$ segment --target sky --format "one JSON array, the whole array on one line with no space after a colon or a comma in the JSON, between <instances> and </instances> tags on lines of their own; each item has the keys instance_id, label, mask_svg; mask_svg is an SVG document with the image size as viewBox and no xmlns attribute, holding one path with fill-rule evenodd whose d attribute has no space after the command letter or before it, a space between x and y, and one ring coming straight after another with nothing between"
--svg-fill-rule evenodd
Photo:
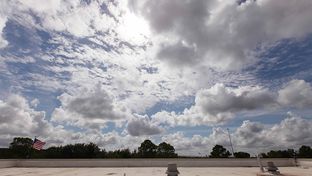
<instances>
[{"instance_id":1,"label":"sky","mask_svg":"<svg viewBox=\"0 0 312 176\"><path fill-rule=\"evenodd\" d=\"M178 154L203 156L208 155L214 145L219 144L230 149L228 134L232 137L234 150L255 153L277 149L298 148L302 145L312 145L312 17L312 1L308 0L295 1L291 0L159 0L44 0L9 0L0 2L0 147L7 147L15 136L35 138L35 136L48 143L45 147L75 143L85 143L92 142L107 150L124 149L135 149L147 138L158 144L164 141L174 146Z\"/></svg>"}]
</instances>

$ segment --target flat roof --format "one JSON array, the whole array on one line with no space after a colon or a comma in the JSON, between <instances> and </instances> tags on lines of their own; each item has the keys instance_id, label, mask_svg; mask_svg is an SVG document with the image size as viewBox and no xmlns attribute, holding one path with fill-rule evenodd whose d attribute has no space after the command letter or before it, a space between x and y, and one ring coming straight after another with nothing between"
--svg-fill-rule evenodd
<instances>
[{"instance_id":1,"label":"flat roof","mask_svg":"<svg viewBox=\"0 0 312 176\"><path fill-rule=\"evenodd\" d=\"M0 175L3 176L13 175L34 176L84 176L88 175L95 176L116 176L124 176L124 174L127 176L144 176L148 175L153 176L165 176L166 167L117 167L109 168L105 167L101 168L25 168L14 167L10 168L4 168L0 169ZM255 175L260 172L258 167L178 167L181 176L238 176L257 176ZM286 176L311 176L312 168L290 167L279 167L282 174Z\"/></svg>"}]
</instances>

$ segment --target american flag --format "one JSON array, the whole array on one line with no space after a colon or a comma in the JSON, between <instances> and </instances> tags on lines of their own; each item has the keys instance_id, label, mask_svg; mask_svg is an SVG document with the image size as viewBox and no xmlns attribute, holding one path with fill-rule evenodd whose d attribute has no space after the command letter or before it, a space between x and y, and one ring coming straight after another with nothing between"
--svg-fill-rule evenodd
<instances>
[{"instance_id":1,"label":"american flag","mask_svg":"<svg viewBox=\"0 0 312 176\"><path fill-rule=\"evenodd\" d=\"M33 143L32 147L37 150L41 150L42 148L46 143L39 140L35 138L34 142Z\"/></svg>"}]
</instances>

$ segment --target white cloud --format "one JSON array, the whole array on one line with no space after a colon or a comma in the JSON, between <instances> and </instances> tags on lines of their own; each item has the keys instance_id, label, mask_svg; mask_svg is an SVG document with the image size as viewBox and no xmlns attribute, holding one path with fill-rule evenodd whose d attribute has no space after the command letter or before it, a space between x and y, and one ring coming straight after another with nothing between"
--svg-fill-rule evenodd
<instances>
[{"instance_id":1,"label":"white cloud","mask_svg":"<svg viewBox=\"0 0 312 176\"><path fill-rule=\"evenodd\" d=\"M226 87L222 84L217 84L209 89L201 90L197 93L195 101L195 105L205 114L209 114L213 116L217 116L224 113L233 113L243 111L253 110L274 105L274 96L269 90L259 87L244 87L232 88Z\"/></svg>"},{"instance_id":2,"label":"white cloud","mask_svg":"<svg viewBox=\"0 0 312 176\"><path fill-rule=\"evenodd\" d=\"M312 4L310 0L304 0L299 2L280 0L271 1L265 0L249 0L239 5L236 0L222 1L212 0L208 1L204 0L193 1L183 0L174 0L170 1L162 0L156 2L152 1L144 1L130 0L129 6L133 11L142 16L148 21L153 31L159 38L158 55L155 56L169 63L174 66L186 65L187 67L199 64L224 70L234 70L242 68L256 61L253 50L260 46L265 46L286 38L300 38L312 32L312 14L311 10Z\"/></svg>"},{"instance_id":3,"label":"white cloud","mask_svg":"<svg viewBox=\"0 0 312 176\"><path fill-rule=\"evenodd\" d=\"M83 128L91 128L100 129L106 126L107 121L122 121L131 116L131 112L124 107L115 102L115 101L111 95L109 95L99 84L93 88L89 90L85 89L77 91L76 90L77 94L72 94L72 95L65 93L58 97L62 104L61 107L55 109L52 115L52 120L58 122L64 122L68 124L77 126Z\"/></svg>"},{"instance_id":4,"label":"white cloud","mask_svg":"<svg viewBox=\"0 0 312 176\"><path fill-rule=\"evenodd\" d=\"M285 84L287 85L276 92L257 86L252 87L248 86L242 86L235 88L231 87L227 87L223 84L216 84L208 89L202 89L197 92L195 98L195 104L189 108L184 109L184 111L180 113L162 111L157 113L152 116L152 122L160 124L168 124L171 126L190 126L207 125L224 124L238 115L236 114L251 116L252 113L261 112L266 113L283 109L291 108L308 109L312 106L312 89L311 85L303 80L293 80Z\"/></svg>"},{"instance_id":5,"label":"white cloud","mask_svg":"<svg viewBox=\"0 0 312 176\"><path fill-rule=\"evenodd\" d=\"M312 121L309 119L304 119L294 114L290 113L289 113L287 118L285 119L279 124L274 125L270 130L268 130L266 137L270 138L274 142L277 147L290 146L308 145L312 143L312 139L311 135L312 131Z\"/></svg>"},{"instance_id":6,"label":"white cloud","mask_svg":"<svg viewBox=\"0 0 312 176\"><path fill-rule=\"evenodd\" d=\"M45 119L45 113L31 109L26 99L19 95L11 95L5 100L0 100L0 137L1 141L0 146L7 146L14 136L19 136L32 137L37 136L41 139L47 142L47 146L73 143L84 142L93 142L108 150L113 150L117 148L127 148L136 149L147 136L137 137L125 134L121 135L114 131L106 133L101 132L93 129L89 129L83 132L76 132L66 129L61 126L55 126ZM253 153L267 151L271 149L296 148L302 145L309 145L312 141L311 135L312 131L312 121L308 119L304 119L289 112L288 117L279 123L274 125L266 125L259 122L244 121L241 126L233 130L231 134L233 141L235 151L241 150ZM219 127L212 129L212 133L207 136L195 135L188 137L182 132L171 133L163 136L161 140L169 143L174 146L179 154L190 155L208 155L214 145L219 144L229 148L229 143L227 131ZM143 120L143 131L139 129L135 133L145 134L155 127L149 123L147 119L142 119L148 117L141 117L129 122L139 122L139 120ZM138 128L142 128L139 124Z\"/></svg>"},{"instance_id":7,"label":"white cloud","mask_svg":"<svg viewBox=\"0 0 312 176\"><path fill-rule=\"evenodd\" d=\"M272 140L268 139L271 136L268 136L266 137L265 125L262 124L258 122L254 122L247 120L243 122L241 126L237 128L234 134L233 138L234 144L238 147L249 148L264 147L271 146L273 145Z\"/></svg>"},{"instance_id":8,"label":"white cloud","mask_svg":"<svg viewBox=\"0 0 312 176\"><path fill-rule=\"evenodd\" d=\"M25 135L30 133L33 134L39 133L37 134L45 135L51 132L50 130L52 130L48 123L45 119L45 115L44 112L35 111L30 108L26 100L22 97L18 95L10 95L6 101L0 101L0 120L1 122L0 126L0 130L2 134L6 134Z\"/></svg>"},{"instance_id":9,"label":"white cloud","mask_svg":"<svg viewBox=\"0 0 312 176\"><path fill-rule=\"evenodd\" d=\"M138 44L147 43L146 35L148 35L148 25L143 20L130 13L125 2L118 2L118 3L107 1L108 2L96 1L85 2L78 0L67 1L63 0L48 0L44 3L39 3L33 0L28 0L24 1L11 3L7 6L13 6L21 12L24 12L30 10L40 19L40 24L36 24L36 25L53 32L64 32L80 38L94 36L100 33L108 33L112 32L112 35L116 35L123 40Z\"/></svg>"},{"instance_id":10,"label":"white cloud","mask_svg":"<svg viewBox=\"0 0 312 176\"><path fill-rule=\"evenodd\" d=\"M178 153L182 155L189 155L194 156L198 155L202 156L209 155L213 146L217 144L219 145L223 145L225 147L229 149L230 146L229 143L228 133L224 130L221 128L213 128L211 134L207 136L198 135L196 134L189 137L187 137L184 133L180 131L175 133L169 134L162 137L162 141L169 143L174 146L177 152Z\"/></svg>"},{"instance_id":11,"label":"white cloud","mask_svg":"<svg viewBox=\"0 0 312 176\"><path fill-rule=\"evenodd\" d=\"M162 137L162 141L169 143L175 147L175 149L179 151L180 150L187 150L191 149L192 145L191 144L191 140L185 137L183 133L184 132L177 132L175 133L171 133L173 134L166 135Z\"/></svg>"},{"instance_id":12,"label":"white cloud","mask_svg":"<svg viewBox=\"0 0 312 176\"><path fill-rule=\"evenodd\" d=\"M79 0L65 1L67 0L48 0L43 3L39 3L33 0L27 0L23 1L19 1L1 2L1 10L9 17L16 20L22 24L26 24L29 26L39 28L53 32L64 32L72 35L76 37L84 37L91 36L98 32L106 33L112 26L116 28L119 24L115 20L116 16L122 15L122 7L124 10L125 5L119 7L115 7L114 3L110 2L104 2L92 1L89 3L84 3ZM102 9L103 3L107 8L108 12ZM35 20L33 16L36 16L37 20ZM30 15L29 12L33 12Z\"/></svg>"},{"instance_id":13,"label":"white cloud","mask_svg":"<svg viewBox=\"0 0 312 176\"><path fill-rule=\"evenodd\" d=\"M285 87L278 91L279 97L278 96L278 101L281 105L286 106L287 106L304 109L302 108L311 108L312 106L312 89L311 85L303 80L293 80L288 83L287 83Z\"/></svg>"},{"instance_id":14,"label":"white cloud","mask_svg":"<svg viewBox=\"0 0 312 176\"><path fill-rule=\"evenodd\" d=\"M133 137L129 135L121 135L114 131L106 133L99 132L99 131L90 129L82 132L77 132L67 129L62 126L57 124L53 125L50 121L45 118L45 113L41 111L37 111L31 108L28 101L20 95L12 94L5 100L0 100L0 147L7 147L14 137L19 137L17 136L34 138L36 136L47 143L45 147L56 145L61 145L73 143L85 143L92 142L108 150L114 150L117 148L128 148L133 149L137 147L143 139L139 137Z\"/></svg>"},{"instance_id":15,"label":"white cloud","mask_svg":"<svg viewBox=\"0 0 312 176\"><path fill-rule=\"evenodd\" d=\"M233 140L237 148L241 148L245 150L249 150L253 149L253 152L260 151L266 151L272 149L278 149L297 148L303 145L307 145L311 144L312 140L310 136L312 129L312 121L307 119L302 118L292 114L289 114L289 117L286 118L279 123L272 126L266 126L258 122L245 121L241 127L237 128L233 136Z\"/></svg>"},{"instance_id":16,"label":"white cloud","mask_svg":"<svg viewBox=\"0 0 312 176\"><path fill-rule=\"evenodd\" d=\"M25 10L29 9L33 11L40 19L41 17L42 25L45 29L54 31L63 32L67 32L77 37L83 37L92 35L95 33L95 29L92 28L92 23L102 17L99 11L99 5L96 1L87 6L85 6L78 1L49 0L44 3L39 3L35 1L31 0L25 0L27 1L22 1L18 3L19 9ZM110 20L108 17L106 20ZM104 24L106 24L102 23L102 28Z\"/></svg>"},{"instance_id":17,"label":"white cloud","mask_svg":"<svg viewBox=\"0 0 312 176\"><path fill-rule=\"evenodd\" d=\"M43 12L50 13L56 13L56 9L61 7L61 4L62 0L48 0L44 2L46 3L39 3L35 0L25 0L18 2L22 4L19 5L23 5L27 7L27 8L31 8L33 11L38 12L45 13Z\"/></svg>"},{"instance_id":18,"label":"white cloud","mask_svg":"<svg viewBox=\"0 0 312 176\"><path fill-rule=\"evenodd\" d=\"M40 138L48 141L52 141L57 138L62 143L67 140L71 141L69 140L76 135L69 131L64 130L62 126L53 126L47 119L46 121L45 113L41 111L37 111L31 108L29 104L25 98L19 95L12 94L5 100L0 100L0 130L1 146L7 146L12 139L17 136L29 137L32 138L36 136L40 137Z\"/></svg>"},{"instance_id":19,"label":"white cloud","mask_svg":"<svg viewBox=\"0 0 312 176\"><path fill-rule=\"evenodd\" d=\"M3 37L3 30L6 24L7 18L0 13L0 48L3 48L8 45L8 43Z\"/></svg>"},{"instance_id":20,"label":"white cloud","mask_svg":"<svg viewBox=\"0 0 312 176\"><path fill-rule=\"evenodd\" d=\"M276 125L266 125L259 122L253 122L248 120L243 122L242 125L232 131L231 135L234 148L234 151L245 151L254 154L261 152L267 152L273 149L282 149L293 148L298 149L302 145L307 145L311 144L312 140L311 134L312 130L312 121L307 119L302 118L292 114L289 114L289 116ZM207 136L195 135L188 137L182 132L178 132L166 135L161 139L176 147L178 153L193 155L209 155L213 146L217 144L222 145L230 151L230 143L227 131L219 127L213 129L211 134Z\"/></svg>"},{"instance_id":21,"label":"white cloud","mask_svg":"<svg viewBox=\"0 0 312 176\"><path fill-rule=\"evenodd\" d=\"M164 130L160 127L156 125L151 123L147 116L142 116L136 115L136 118L133 119L129 121L127 127L127 131L130 135L135 136L142 136L147 135L147 136L159 134L163 132Z\"/></svg>"},{"instance_id":22,"label":"white cloud","mask_svg":"<svg viewBox=\"0 0 312 176\"><path fill-rule=\"evenodd\" d=\"M33 99L30 103L31 107L35 107L33 108L37 107L40 102L37 98L35 99Z\"/></svg>"},{"instance_id":23,"label":"white cloud","mask_svg":"<svg viewBox=\"0 0 312 176\"><path fill-rule=\"evenodd\" d=\"M234 117L236 113L249 111L274 108L276 105L275 99L275 95L268 90L260 87L252 87L246 86L235 88L226 87L225 85L221 84L216 84L208 89L203 89L198 91L195 98L195 104L189 108L184 110L181 114L162 112L157 113L153 116L153 120L162 123L168 123L171 125L188 125L192 126L201 125L206 125L221 124L228 121Z\"/></svg>"}]
</instances>

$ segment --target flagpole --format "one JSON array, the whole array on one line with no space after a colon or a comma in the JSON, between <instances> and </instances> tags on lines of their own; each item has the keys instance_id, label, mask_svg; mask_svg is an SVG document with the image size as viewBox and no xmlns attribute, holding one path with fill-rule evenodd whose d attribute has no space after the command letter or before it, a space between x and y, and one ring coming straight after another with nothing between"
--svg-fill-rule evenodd
<instances>
[{"instance_id":1,"label":"flagpole","mask_svg":"<svg viewBox=\"0 0 312 176\"><path fill-rule=\"evenodd\" d=\"M31 153L33 146L33 145L35 141L37 136L36 135L31 146L29 150L28 160L29 158L30 160L31 156L32 151Z\"/></svg>"},{"instance_id":2,"label":"flagpole","mask_svg":"<svg viewBox=\"0 0 312 176\"><path fill-rule=\"evenodd\" d=\"M230 144L232 152L233 158L234 156L234 151L231 138L230 131L229 133L229 128L227 128L229 139Z\"/></svg>"}]
</instances>

